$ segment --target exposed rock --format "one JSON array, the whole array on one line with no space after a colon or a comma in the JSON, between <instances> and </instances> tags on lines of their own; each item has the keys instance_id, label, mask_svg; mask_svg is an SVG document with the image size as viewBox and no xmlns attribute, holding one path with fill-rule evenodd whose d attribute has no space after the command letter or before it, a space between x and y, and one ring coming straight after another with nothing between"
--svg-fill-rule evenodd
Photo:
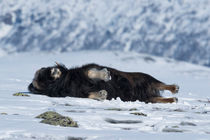
<instances>
[{"instance_id":1,"label":"exposed rock","mask_svg":"<svg viewBox=\"0 0 210 140\"><path fill-rule=\"evenodd\" d=\"M122 130L132 130L132 128L122 128Z\"/></svg>"},{"instance_id":2,"label":"exposed rock","mask_svg":"<svg viewBox=\"0 0 210 140\"><path fill-rule=\"evenodd\" d=\"M134 113L129 113L131 114L139 116L145 116L146 117L148 115L140 112L132 112Z\"/></svg>"},{"instance_id":3,"label":"exposed rock","mask_svg":"<svg viewBox=\"0 0 210 140\"><path fill-rule=\"evenodd\" d=\"M165 128L161 131L164 132L173 132L182 133L186 130L182 130L173 128Z\"/></svg>"},{"instance_id":4,"label":"exposed rock","mask_svg":"<svg viewBox=\"0 0 210 140\"><path fill-rule=\"evenodd\" d=\"M108 108L104 110L117 111L137 111L137 108L124 109L120 108Z\"/></svg>"},{"instance_id":5,"label":"exposed rock","mask_svg":"<svg viewBox=\"0 0 210 140\"><path fill-rule=\"evenodd\" d=\"M104 110L117 111L126 111L126 109L116 108L109 108Z\"/></svg>"},{"instance_id":6,"label":"exposed rock","mask_svg":"<svg viewBox=\"0 0 210 140\"><path fill-rule=\"evenodd\" d=\"M78 127L78 126L77 122L73 121L70 117L63 116L57 113L52 111L48 111L48 112L43 113L36 117L37 118L39 118L44 119L39 123L43 123L57 126L57 125L65 127Z\"/></svg>"},{"instance_id":7,"label":"exposed rock","mask_svg":"<svg viewBox=\"0 0 210 140\"><path fill-rule=\"evenodd\" d=\"M81 110L66 110L66 112L79 113L85 113L87 111Z\"/></svg>"},{"instance_id":8,"label":"exposed rock","mask_svg":"<svg viewBox=\"0 0 210 140\"><path fill-rule=\"evenodd\" d=\"M144 61L149 62L155 62L155 59L151 57L147 56L145 56L144 59Z\"/></svg>"},{"instance_id":9,"label":"exposed rock","mask_svg":"<svg viewBox=\"0 0 210 140\"><path fill-rule=\"evenodd\" d=\"M68 137L67 140L85 140L87 138L75 137Z\"/></svg>"},{"instance_id":10,"label":"exposed rock","mask_svg":"<svg viewBox=\"0 0 210 140\"><path fill-rule=\"evenodd\" d=\"M67 103L63 106L72 106L72 105Z\"/></svg>"},{"instance_id":11,"label":"exposed rock","mask_svg":"<svg viewBox=\"0 0 210 140\"><path fill-rule=\"evenodd\" d=\"M203 112L194 112L197 114L208 114L208 112L210 112L210 111L201 111Z\"/></svg>"},{"instance_id":12,"label":"exposed rock","mask_svg":"<svg viewBox=\"0 0 210 140\"><path fill-rule=\"evenodd\" d=\"M198 126L196 124L189 122L181 122L180 125L185 126Z\"/></svg>"},{"instance_id":13,"label":"exposed rock","mask_svg":"<svg viewBox=\"0 0 210 140\"><path fill-rule=\"evenodd\" d=\"M21 115L16 113L14 114L11 115Z\"/></svg>"},{"instance_id":14,"label":"exposed rock","mask_svg":"<svg viewBox=\"0 0 210 140\"><path fill-rule=\"evenodd\" d=\"M4 113L0 113L2 115L9 115L7 113L3 112Z\"/></svg>"},{"instance_id":15,"label":"exposed rock","mask_svg":"<svg viewBox=\"0 0 210 140\"><path fill-rule=\"evenodd\" d=\"M30 95L24 93L18 92L19 93L14 93L13 96L21 96L30 97Z\"/></svg>"},{"instance_id":16,"label":"exposed rock","mask_svg":"<svg viewBox=\"0 0 210 140\"><path fill-rule=\"evenodd\" d=\"M116 120L108 118L106 119L105 120L105 121L113 124L131 124L142 123L142 121L138 120Z\"/></svg>"},{"instance_id":17,"label":"exposed rock","mask_svg":"<svg viewBox=\"0 0 210 140\"><path fill-rule=\"evenodd\" d=\"M172 128L179 128L179 126L175 125L176 126L172 126Z\"/></svg>"},{"instance_id":18,"label":"exposed rock","mask_svg":"<svg viewBox=\"0 0 210 140\"><path fill-rule=\"evenodd\" d=\"M205 103L210 103L210 99L206 99L208 100L198 100L198 102Z\"/></svg>"},{"instance_id":19,"label":"exposed rock","mask_svg":"<svg viewBox=\"0 0 210 140\"><path fill-rule=\"evenodd\" d=\"M132 108L130 109L128 110L130 111L137 111L137 108Z\"/></svg>"},{"instance_id":20,"label":"exposed rock","mask_svg":"<svg viewBox=\"0 0 210 140\"><path fill-rule=\"evenodd\" d=\"M178 108L178 109L171 110L171 111L180 112L187 112L185 110L181 109Z\"/></svg>"}]
</instances>

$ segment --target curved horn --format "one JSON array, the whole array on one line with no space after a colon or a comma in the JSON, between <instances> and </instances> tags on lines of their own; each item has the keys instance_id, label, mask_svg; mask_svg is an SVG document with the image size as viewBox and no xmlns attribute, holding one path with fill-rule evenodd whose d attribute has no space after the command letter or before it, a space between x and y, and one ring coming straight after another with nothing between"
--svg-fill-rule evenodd
<instances>
[{"instance_id":1,"label":"curved horn","mask_svg":"<svg viewBox=\"0 0 210 140\"><path fill-rule=\"evenodd\" d=\"M56 65L59 66L60 64L59 63L55 61Z\"/></svg>"}]
</instances>

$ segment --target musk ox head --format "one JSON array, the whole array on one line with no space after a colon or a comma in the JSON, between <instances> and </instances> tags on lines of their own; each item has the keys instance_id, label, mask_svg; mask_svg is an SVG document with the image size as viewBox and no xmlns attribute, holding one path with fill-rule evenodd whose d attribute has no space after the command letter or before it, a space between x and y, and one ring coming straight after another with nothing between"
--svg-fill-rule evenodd
<instances>
[{"instance_id":1,"label":"musk ox head","mask_svg":"<svg viewBox=\"0 0 210 140\"><path fill-rule=\"evenodd\" d=\"M64 65L56 63L56 65L52 67L44 67L36 71L36 72L33 79L31 84L28 87L29 91L33 93L41 93L47 89L49 89L47 88L58 80L67 72L67 68Z\"/></svg>"}]
</instances>

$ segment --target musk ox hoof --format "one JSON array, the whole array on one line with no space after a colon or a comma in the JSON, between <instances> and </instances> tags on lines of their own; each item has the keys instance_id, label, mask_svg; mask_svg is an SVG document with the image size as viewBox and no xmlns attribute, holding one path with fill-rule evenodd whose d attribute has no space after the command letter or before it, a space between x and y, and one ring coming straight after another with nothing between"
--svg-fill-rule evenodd
<instances>
[{"instance_id":1,"label":"musk ox hoof","mask_svg":"<svg viewBox=\"0 0 210 140\"><path fill-rule=\"evenodd\" d=\"M179 91L179 86L175 84L173 86L172 92L173 94L177 94Z\"/></svg>"},{"instance_id":2,"label":"musk ox hoof","mask_svg":"<svg viewBox=\"0 0 210 140\"><path fill-rule=\"evenodd\" d=\"M102 100L106 100L107 96L108 95L106 90L101 90L97 92L91 92L89 93L89 97L88 98L97 100L101 101Z\"/></svg>"},{"instance_id":3,"label":"musk ox hoof","mask_svg":"<svg viewBox=\"0 0 210 140\"><path fill-rule=\"evenodd\" d=\"M173 96L174 103L178 103L178 98L174 97Z\"/></svg>"},{"instance_id":4,"label":"musk ox hoof","mask_svg":"<svg viewBox=\"0 0 210 140\"><path fill-rule=\"evenodd\" d=\"M107 91L105 90L100 90L99 93L99 97L104 100L107 98Z\"/></svg>"},{"instance_id":5,"label":"musk ox hoof","mask_svg":"<svg viewBox=\"0 0 210 140\"><path fill-rule=\"evenodd\" d=\"M97 80L102 80L106 82L110 80L111 80L111 76L109 71L105 68L104 68L101 70L95 69L97 68L93 68L89 70L88 71L88 76L90 79Z\"/></svg>"},{"instance_id":6,"label":"musk ox hoof","mask_svg":"<svg viewBox=\"0 0 210 140\"><path fill-rule=\"evenodd\" d=\"M101 73L101 79L102 79L106 82L110 80L111 80L111 76L109 71L105 68L100 71Z\"/></svg>"}]
</instances>

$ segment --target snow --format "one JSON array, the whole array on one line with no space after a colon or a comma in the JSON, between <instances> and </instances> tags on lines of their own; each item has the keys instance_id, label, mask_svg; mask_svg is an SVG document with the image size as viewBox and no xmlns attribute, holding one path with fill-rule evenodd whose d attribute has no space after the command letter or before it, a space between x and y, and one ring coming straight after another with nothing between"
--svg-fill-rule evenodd
<instances>
[{"instance_id":1,"label":"snow","mask_svg":"<svg viewBox=\"0 0 210 140\"><path fill-rule=\"evenodd\" d=\"M158 140L166 139L168 136L172 140L180 139L203 140L210 140L210 79L210 68L195 65L184 62L176 61L133 52L87 51L76 51L78 52L58 53L43 53L38 52L22 53L0 56L0 63L1 64L0 75L0 140L59 140L71 138L81 138L93 140L117 140L115 139L124 140L130 139L135 140L139 139ZM89 99L73 98L69 97L63 98L52 98L45 96L29 94L31 97L21 97L13 96L15 92L27 91L27 86L31 81L36 70L42 67L54 65L55 61L64 63L68 67L80 66L84 64L93 62L112 67L125 71L136 72L142 72L147 73L166 83L170 84L177 83L180 87L180 92L176 95L172 95L168 92L161 93L166 97L170 97L174 96L179 99L179 103L167 104L147 104L138 101L134 102L123 102L119 99L108 101L97 101ZM79 128L71 128L41 124L40 119L34 118L45 111L55 111L65 116L71 117L79 123ZM106 119L140 121L143 123L125 124L127 123L114 124L107 122ZM133 112L138 112L146 114L148 116L138 116L131 114ZM114 108L122 109L121 111L111 110ZM177 130L182 132L166 132ZM136 110L131 111L134 107Z\"/></svg>"}]
</instances>

